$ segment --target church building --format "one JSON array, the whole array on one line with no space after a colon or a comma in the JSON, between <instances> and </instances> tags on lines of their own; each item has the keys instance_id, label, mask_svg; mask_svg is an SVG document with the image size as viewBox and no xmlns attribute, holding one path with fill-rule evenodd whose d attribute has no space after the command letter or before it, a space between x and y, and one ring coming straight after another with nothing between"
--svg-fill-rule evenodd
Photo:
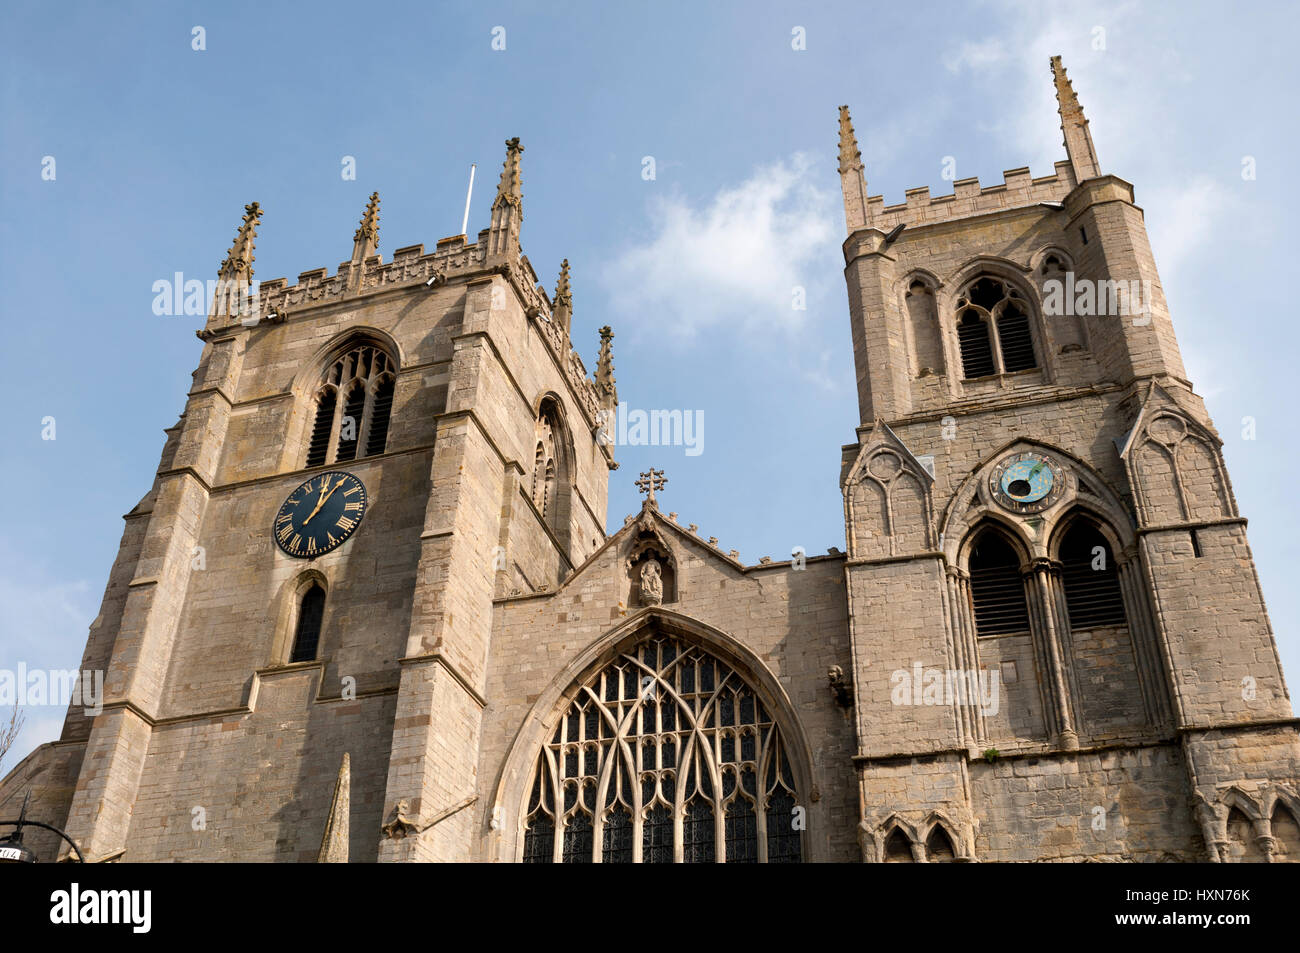
<instances>
[{"instance_id":1,"label":"church building","mask_svg":"<svg viewBox=\"0 0 1300 953\"><path fill-rule=\"evenodd\" d=\"M261 206L250 204L219 273L222 289L198 335L204 346L181 417L168 431L153 484L131 511L80 668L104 673L103 711L69 710L60 740L37 748L0 783L0 804L32 796L28 816L66 829L89 861L916 862L1077 861L1295 861L1300 859L1300 738L1219 435L1186 374L1133 185L1102 170L1082 108L1058 57L1050 61L1067 156L1046 177L1013 168L995 185L960 179L946 196L912 188L897 206L870 195L848 108L839 108L839 168L847 233L842 249L860 417L814 470L843 489L844 549L748 565L668 510L672 473L619 471L609 421L618 404L610 327L575 348L568 261L550 294L522 249L521 142L510 139L486 230L378 254L379 197L371 195L347 262L250 287ZM607 521L609 480L635 481L645 498L639 512ZM53 834L27 834L43 857L60 853ZM578 351L598 354L591 374Z\"/></svg>"}]
</instances>

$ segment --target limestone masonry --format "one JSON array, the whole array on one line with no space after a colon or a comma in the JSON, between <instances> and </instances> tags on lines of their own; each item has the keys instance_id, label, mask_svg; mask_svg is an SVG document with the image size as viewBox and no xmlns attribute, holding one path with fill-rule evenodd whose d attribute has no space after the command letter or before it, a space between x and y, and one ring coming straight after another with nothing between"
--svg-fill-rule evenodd
<instances>
[{"instance_id":1,"label":"limestone masonry","mask_svg":"<svg viewBox=\"0 0 1300 953\"><path fill-rule=\"evenodd\" d=\"M520 250L522 145L510 139L488 229L379 256L379 196L371 196L348 262L261 284L251 311L239 293L217 298L201 331L203 351L181 418L169 429L154 484L131 512L80 667L105 672L102 713L70 709L59 741L39 747L0 783L0 803L67 830L91 861L1294 861L1300 858L1300 741L1248 543L1212 422L1186 375L1133 186L1101 170L1076 92L1057 58L1051 62L1067 156L1047 178L1012 169L998 185L958 180L950 197L915 188L899 206L870 195L847 106L839 111L839 166L848 234L843 248L861 420L839 457L846 550L748 566L660 509L663 473L640 474L643 509L606 533L608 483L615 464L613 331L603 328L592 375L569 339L573 300L567 260L552 297ZM260 205L250 205L218 276L232 288L249 288ZM52 834L26 834L44 857L62 851Z\"/></svg>"}]
</instances>

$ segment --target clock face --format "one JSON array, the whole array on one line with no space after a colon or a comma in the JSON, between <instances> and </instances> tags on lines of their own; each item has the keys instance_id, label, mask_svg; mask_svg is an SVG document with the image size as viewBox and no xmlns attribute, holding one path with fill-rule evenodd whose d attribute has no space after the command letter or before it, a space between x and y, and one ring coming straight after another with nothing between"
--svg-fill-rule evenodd
<instances>
[{"instance_id":1,"label":"clock face","mask_svg":"<svg viewBox=\"0 0 1300 953\"><path fill-rule=\"evenodd\" d=\"M341 471L330 471L313 477L289 494L276 517L273 531L279 548L289 556L312 559L334 550L352 536L359 526L368 506L367 493L361 481L351 474Z\"/></svg>"},{"instance_id":2,"label":"clock face","mask_svg":"<svg viewBox=\"0 0 1300 953\"><path fill-rule=\"evenodd\" d=\"M1032 513L1046 509L1057 501L1065 490L1065 479L1063 471L1050 457L1035 452L1025 452L1005 458L993 470L990 481L990 490L995 500L1005 508L1018 513Z\"/></svg>"}]
</instances>

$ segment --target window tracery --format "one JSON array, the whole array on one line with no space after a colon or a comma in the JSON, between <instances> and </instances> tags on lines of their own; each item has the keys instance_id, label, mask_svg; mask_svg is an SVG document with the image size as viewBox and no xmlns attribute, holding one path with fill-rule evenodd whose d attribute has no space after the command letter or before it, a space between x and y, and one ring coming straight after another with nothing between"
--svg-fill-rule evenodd
<instances>
[{"instance_id":1,"label":"window tracery","mask_svg":"<svg viewBox=\"0 0 1300 953\"><path fill-rule=\"evenodd\" d=\"M958 298L956 304L958 345L962 360L964 378L971 379L1032 369L1038 366L1030 323L1029 305L1020 290L1000 279L989 275L983 275L974 280Z\"/></svg>"},{"instance_id":2,"label":"window tracery","mask_svg":"<svg viewBox=\"0 0 1300 953\"><path fill-rule=\"evenodd\" d=\"M305 465L311 467L381 454L386 448L396 377L395 363L383 349L371 344L362 344L347 350L330 365L316 394L315 411Z\"/></svg>"},{"instance_id":3,"label":"window tracery","mask_svg":"<svg viewBox=\"0 0 1300 953\"><path fill-rule=\"evenodd\" d=\"M668 635L654 635L626 651L583 685L540 753L525 810L524 862L800 862L802 822L788 751L774 717L740 673L702 648Z\"/></svg>"}]
</instances>

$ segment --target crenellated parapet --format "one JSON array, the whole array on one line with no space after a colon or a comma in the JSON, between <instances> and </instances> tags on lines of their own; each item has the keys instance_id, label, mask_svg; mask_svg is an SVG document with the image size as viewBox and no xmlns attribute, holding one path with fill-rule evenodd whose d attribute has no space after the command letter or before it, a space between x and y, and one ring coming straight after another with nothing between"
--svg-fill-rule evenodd
<instances>
[{"instance_id":1,"label":"crenellated parapet","mask_svg":"<svg viewBox=\"0 0 1300 953\"><path fill-rule=\"evenodd\" d=\"M334 275L324 267L301 272L295 284L282 277L263 282L258 289L258 311L246 320L233 319L226 326L205 330L205 339L234 332L261 320L303 317L302 311L357 297L464 282L490 274L499 274L512 286L530 320L562 369L592 428L596 425L599 402L595 382L589 378L583 360L573 348L568 332L555 317L553 304L524 255L514 262L489 265L486 241L467 244L462 235L439 241L433 252L426 253L422 243L397 249L391 262L386 263L376 254L363 261L343 263Z\"/></svg>"},{"instance_id":2,"label":"crenellated parapet","mask_svg":"<svg viewBox=\"0 0 1300 953\"><path fill-rule=\"evenodd\" d=\"M840 106L839 131L840 168L848 233L873 227L886 234L901 225L922 226L1047 203L1061 203L1079 184L1101 176L1100 166L1083 110L1059 56L1050 58L1067 158L1054 164L1054 174L1034 179L1027 167L1004 171L1001 185L982 186L975 177L954 181L952 194L931 197L928 186L906 190L904 203L886 206L880 195L863 197L866 187L865 170L847 106Z\"/></svg>"},{"instance_id":3,"label":"crenellated parapet","mask_svg":"<svg viewBox=\"0 0 1300 953\"><path fill-rule=\"evenodd\" d=\"M981 186L978 177L956 180L952 194L931 196L928 186L905 191L905 202L886 206L882 196L869 196L867 200L868 218L873 226L886 232L901 224L915 227L1024 207L1031 207L1045 202L1060 203L1077 186L1070 161L1055 162L1056 172L1052 175L1034 178L1027 167L1004 171L1002 184Z\"/></svg>"},{"instance_id":4,"label":"crenellated parapet","mask_svg":"<svg viewBox=\"0 0 1300 953\"><path fill-rule=\"evenodd\" d=\"M523 255L517 261L489 266L486 242L465 243L462 235L440 241L433 252L426 253L422 244L397 249L391 262L385 263L376 255L359 264L343 264L334 276L324 268L302 272L294 285L281 278L263 282L259 288L261 315L298 316L301 311L353 297L415 288L431 283L435 287L466 281L493 273L500 274L517 294L524 310L560 365L593 428L599 404L594 381L588 377L583 360L573 348L568 333L555 318L550 299ZM350 290L351 268L359 267L362 275L355 291Z\"/></svg>"}]
</instances>

